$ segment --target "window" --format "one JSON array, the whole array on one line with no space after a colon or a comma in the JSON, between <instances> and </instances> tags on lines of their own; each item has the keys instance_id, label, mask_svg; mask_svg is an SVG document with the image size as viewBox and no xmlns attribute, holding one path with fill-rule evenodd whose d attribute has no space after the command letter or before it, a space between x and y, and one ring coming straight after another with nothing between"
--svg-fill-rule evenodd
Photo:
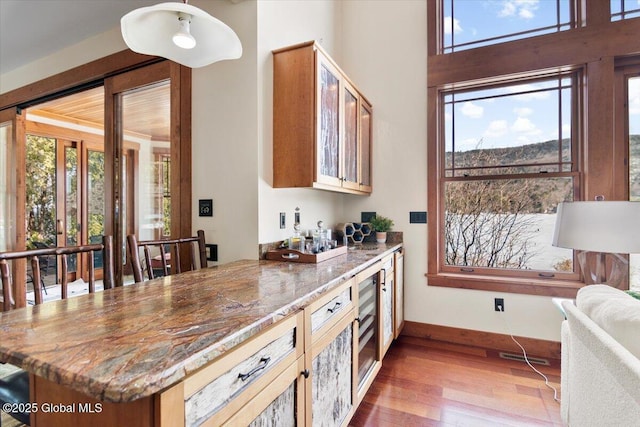
<instances>
[{"instance_id":1,"label":"window","mask_svg":"<svg viewBox=\"0 0 640 427\"><path fill-rule=\"evenodd\" d=\"M640 3L636 0L611 0L611 20L614 21L632 18L636 17L640 17Z\"/></svg>"},{"instance_id":2,"label":"window","mask_svg":"<svg viewBox=\"0 0 640 427\"><path fill-rule=\"evenodd\" d=\"M444 214L440 219L444 236L440 250L444 271L476 273L491 269L493 274L507 274L514 269L520 277L526 269L534 276L551 277L574 272L572 251L551 246L558 202L573 200L577 186L579 141L573 135L578 75L571 74L495 86L441 92L444 124L444 166L440 177Z\"/></svg>"},{"instance_id":3,"label":"window","mask_svg":"<svg viewBox=\"0 0 640 427\"><path fill-rule=\"evenodd\" d=\"M626 118L628 123L629 167L629 200L640 202L640 67L637 67L635 71L636 75L627 78L627 97L628 113ZM630 254L630 288L640 292L640 254Z\"/></svg>"},{"instance_id":4,"label":"window","mask_svg":"<svg viewBox=\"0 0 640 427\"><path fill-rule=\"evenodd\" d=\"M170 220L171 216L170 172L171 161L168 149L164 149L154 148L154 185L156 194L155 199L155 211L159 216L159 224L155 232L154 239L169 238L171 234Z\"/></svg>"},{"instance_id":5,"label":"window","mask_svg":"<svg viewBox=\"0 0 640 427\"><path fill-rule=\"evenodd\" d=\"M633 102L631 96L617 99L623 85L616 75L619 68L639 65L637 35L640 31L640 20L630 13L637 2L617 2L619 10L609 2L558 1L480 2L460 0L440 0L428 3L427 131L428 169L428 285L541 295L573 297L583 284L580 270L571 251L551 246L556 205L563 200L592 200L599 195L608 200L625 200L634 190L627 185L634 177L634 138L628 137L638 116L625 118L622 105ZM508 21L498 14L502 9L512 14ZM612 22L611 16L624 10L623 18Z\"/></svg>"},{"instance_id":6,"label":"window","mask_svg":"<svg viewBox=\"0 0 640 427\"><path fill-rule=\"evenodd\" d=\"M452 0L444 0L442 12L442 38L443 42L442 53L449 53L472 48L566 30L574 26L574 20L571 11L572 4L569 0L543 1L534 0L524 1L510 0L500 1Z\"/></svg>"}]
</instances>

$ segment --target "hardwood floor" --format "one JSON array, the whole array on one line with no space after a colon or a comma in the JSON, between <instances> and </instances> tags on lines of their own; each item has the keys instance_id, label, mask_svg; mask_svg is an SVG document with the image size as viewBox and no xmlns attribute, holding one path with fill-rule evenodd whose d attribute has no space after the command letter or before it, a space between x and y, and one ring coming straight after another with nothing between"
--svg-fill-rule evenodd
<instances>
[{"instance_id":1,"label":"hardwood floor","mask_svg":"<svg viewBox=\"0 0 640 427\"><path fill-rule=\"evenodd\" d=\"M500 358L496 351L411 337L401 337L390 348L378 375L349 425L355 427L434 426L447 427L454 426L477 427L512 426L561 426L560 405L553 399L554 393L544 384L544 380L524 363ZM560 369L559 360L550 360L551 366L533 365L548 377L550 384L557 389L559 398ZM19 426L3 413L2 425Z\"/></svg>"},{"instance_id":2,"label":"hardwood floor","mask_svg":"<svg viewBox=\"0 0 640 427\"><path fill-rule=\"evenodd\" d=\"M350 424L354 427L365 426L532 426L561 426L560 404L554 400L554 392L545 385L544 379L534 372L524 362L501 359L496 351L411 337L400 337L389 349L379 374L360 405ZM551 366L533 365L547 376L551 385L557 389L560 399L560 360L549 360Z\"/></svg>"}]
</instances>

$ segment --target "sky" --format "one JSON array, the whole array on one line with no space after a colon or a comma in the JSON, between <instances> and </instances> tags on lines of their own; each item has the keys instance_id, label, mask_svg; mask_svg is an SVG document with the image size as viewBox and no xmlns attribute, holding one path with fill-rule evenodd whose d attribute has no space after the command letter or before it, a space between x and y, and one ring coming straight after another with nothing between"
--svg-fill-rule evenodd
<instances>
[{"instance_id":1,"label":"sky","mask_svg":"<svg viewBox=\"0 0 640 427\"><path fill-rule=\"evenodd\" d=\"M465 151L478 148L480 142L483 148L506 147L545 141L558 138L558 109L557 92L538 92L525 95L511 96L489 100L473 99L458 103L455 108L456 122L455 151ZM452 18L450 6L451 0L445 0L445 43L451 43L452 29L455 44L556 24L556 2L551 0L456 0ZM640 134L640 78L634 78L629 81L630 134ZM570 137L568 99L563 104L562 137ZM560 0L560 23L569 21L568 0ZM625 8L640 7L640 0L626 0ZM446 125L450 130L452 116L446 113ZM520 85L516 90L529 90L533 88ZM504 90L502 94L508 94L509 90Z\"/></svg>"}]
</instances>

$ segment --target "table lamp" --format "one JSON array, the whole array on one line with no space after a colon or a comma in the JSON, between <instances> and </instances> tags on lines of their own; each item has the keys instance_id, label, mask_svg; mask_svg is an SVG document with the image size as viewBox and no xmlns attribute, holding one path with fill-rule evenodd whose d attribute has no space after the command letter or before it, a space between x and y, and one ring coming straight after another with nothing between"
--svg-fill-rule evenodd
<instances>
[{"instance_id":1,"label":"table lamp","mask_svg":"<svg viewBox=\"0 0 640 427\"><path fill-rule=\"evenodd\" d=\"M627 257L621 254L640 253L640 202L620 201L580 201L576 202L562 202L558 205L553 242L553 246L574 249L586 284L607 284L617 288L628 287L629 265Z\"/></svg>"}]
</instances>

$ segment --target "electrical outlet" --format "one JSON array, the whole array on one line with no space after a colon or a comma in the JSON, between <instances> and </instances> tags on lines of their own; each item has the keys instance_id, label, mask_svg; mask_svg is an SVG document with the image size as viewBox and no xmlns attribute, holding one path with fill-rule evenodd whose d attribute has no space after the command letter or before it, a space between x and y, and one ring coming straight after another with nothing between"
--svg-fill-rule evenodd
<instances>
[{"instance_id":1,"label":"electrical outlet","mask_svg":"<svg viewBox=\"0 0 640 427\"><path fill-rule=\"evenodd\" d=\"M280 229L285 229L286 227L286 213L284 212L280 212L279 221L279 225Z\"/></svg>"},{"instance_id":2,"label":"electrical outlet","mask_svg":"<svg viewBox=\"0 0 640 427\"><path fill-rule=\"evenodd\" d=\"M495 298L494 301L494 310L499 312L503 312L505 311L504 300L503 298Z\"/></svg>"}]
</instances>

